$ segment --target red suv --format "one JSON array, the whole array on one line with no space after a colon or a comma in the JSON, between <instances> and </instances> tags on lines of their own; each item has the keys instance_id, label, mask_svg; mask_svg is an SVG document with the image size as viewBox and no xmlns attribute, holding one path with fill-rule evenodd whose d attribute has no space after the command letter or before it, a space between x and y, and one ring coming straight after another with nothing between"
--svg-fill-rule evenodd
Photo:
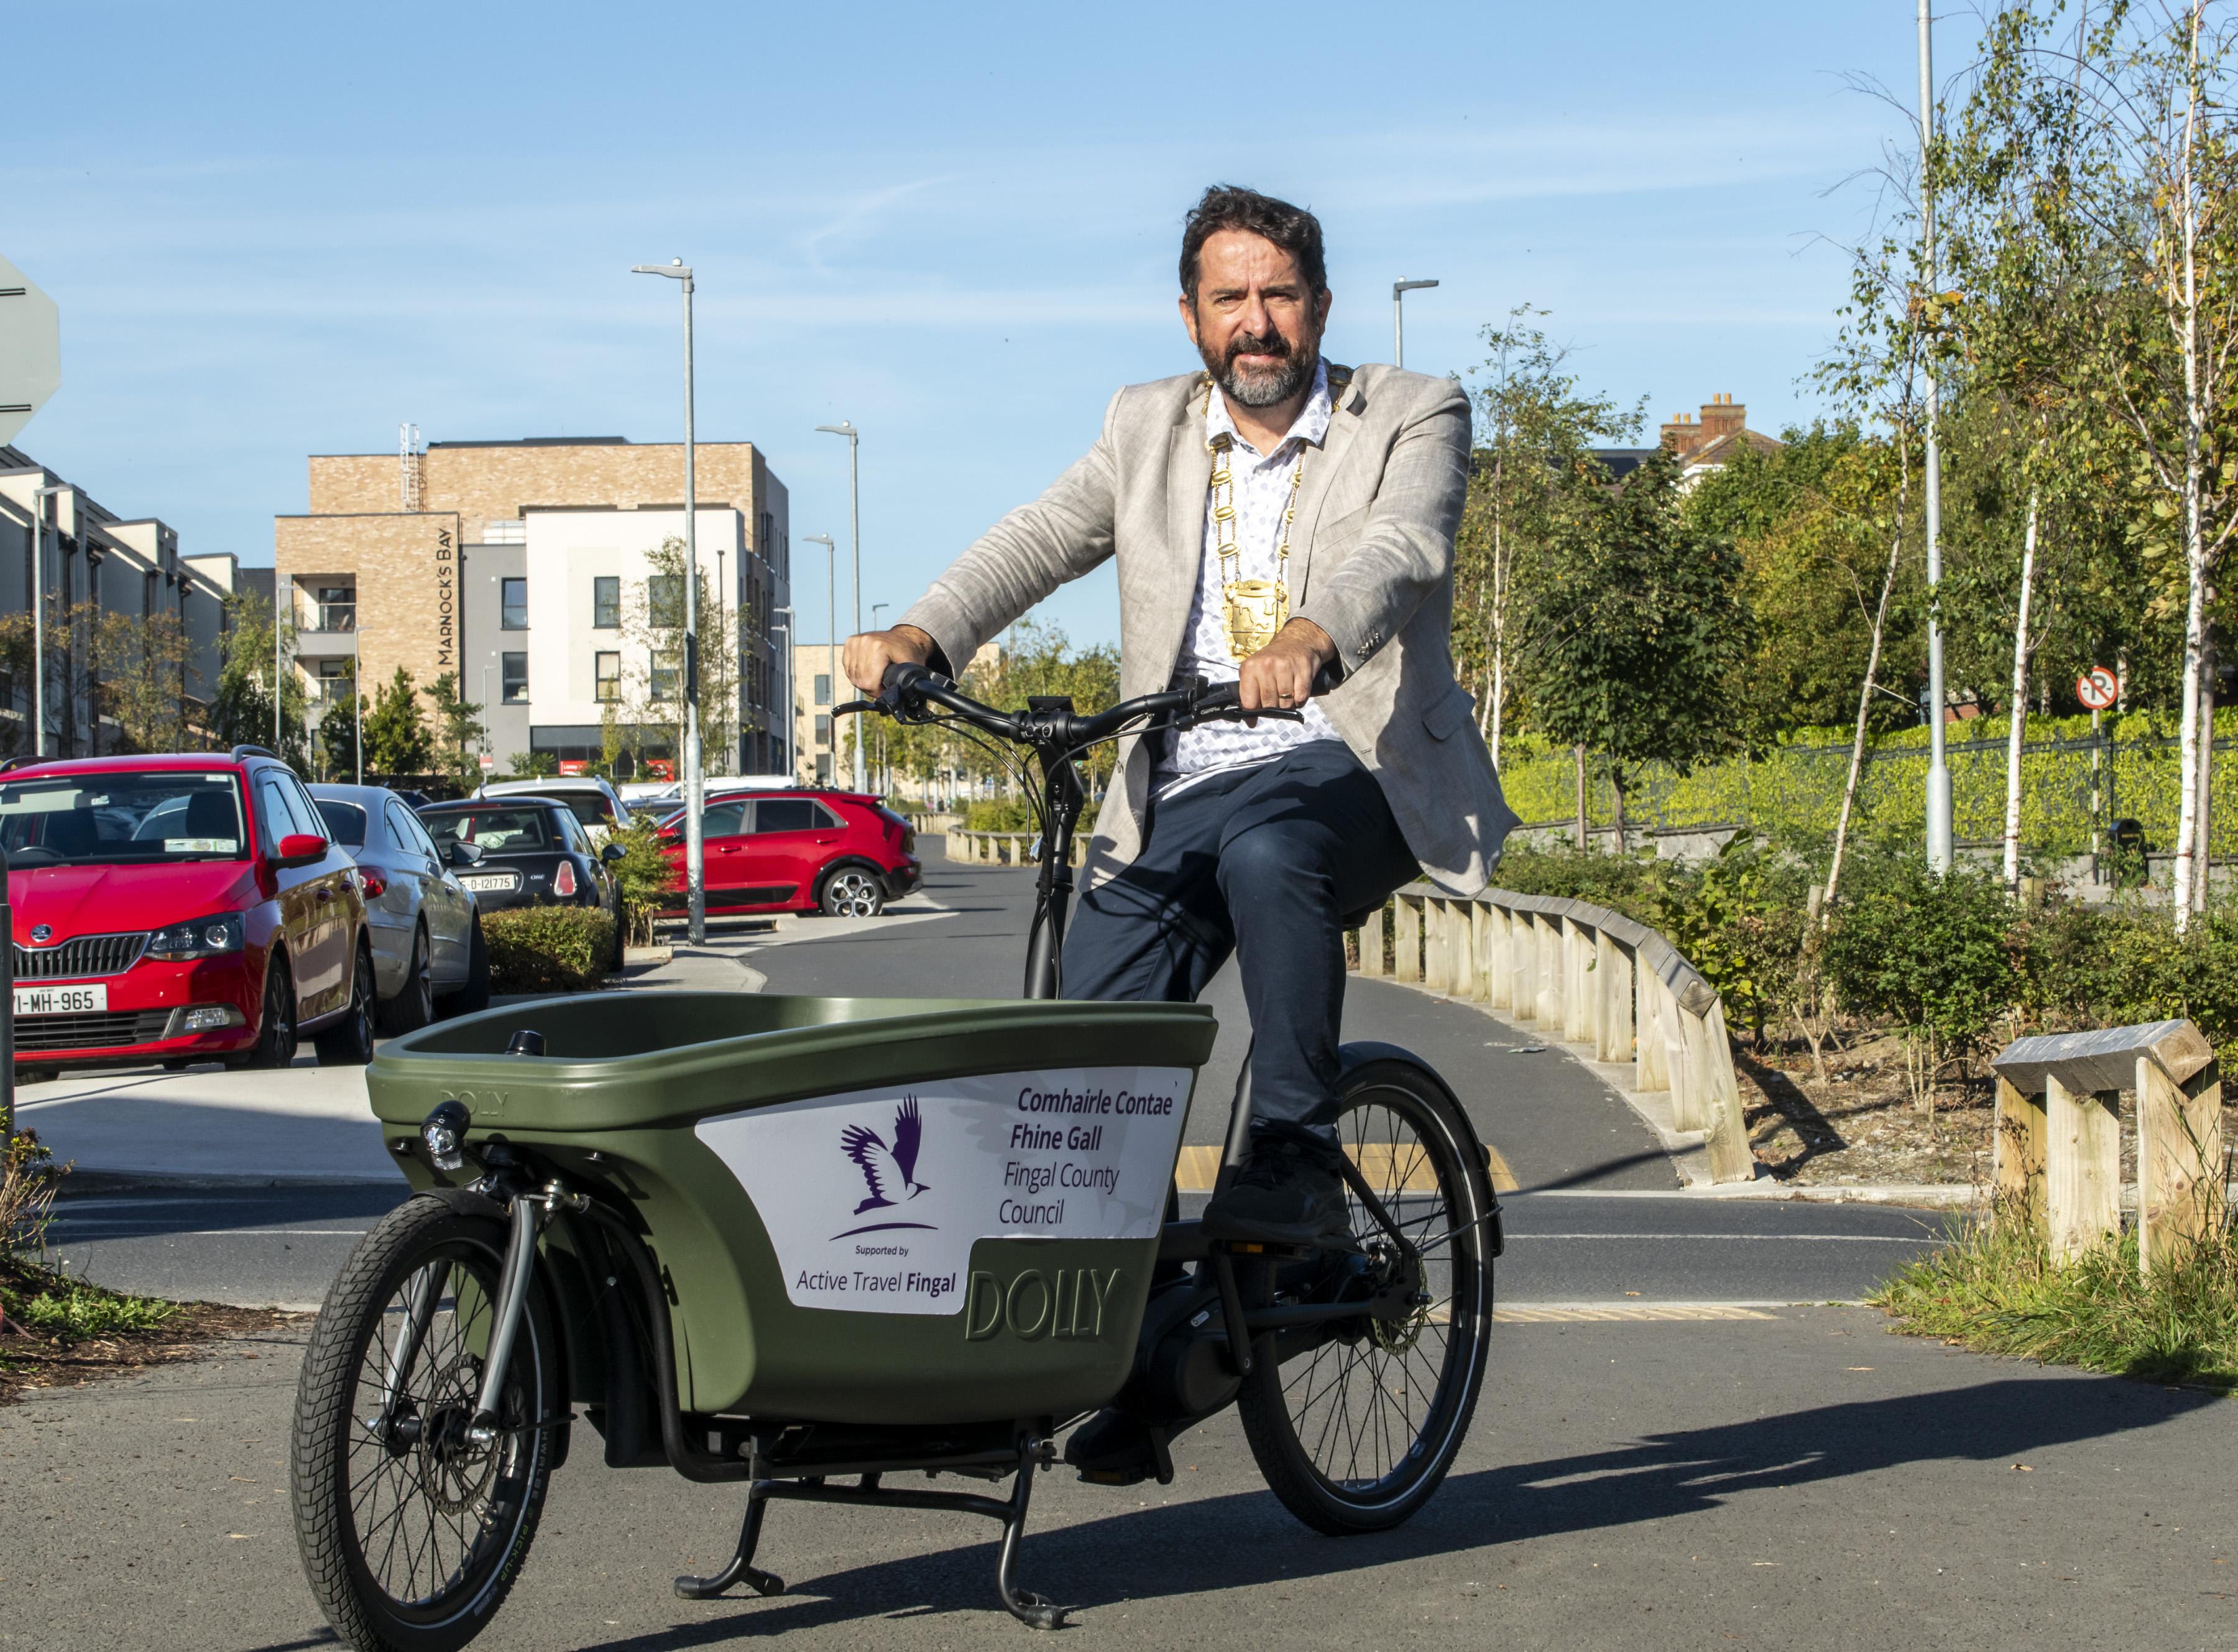
<instances>
[{"instance_id":1,"label":"red suv","mask_svg":"<svg viewBox=\"0 0 2238 1652\"><path fill-rule=\"evenodd\" d=\"M709 912L822 911L835 916L871 916L917 887L922 876L912 829L904 819L868 794L804 789L724 793L705 799L703 826L705 896ZM676 872L671 911L684 907L684 815L679 811L661 821L664 847Z\"/></svg>"},{"instance_id":2,"label":"red suv","mask_svg":"<svg viewBox=\"0 0 2238 1652\"><path fill-rule=\"evenodd\" d=\"M222 1059L229 1065L283 1067L293 1062L299 1034L313 1035L321 1065L362 1065L372 1054L374 980L361 873L288 766L259 747L236 746L230 754L138 756L11 763L0 769L0 844L7 853L14 947L14 1039L19 1072L48 1076L62 1066Z\"/></svg>"}]
</instances>

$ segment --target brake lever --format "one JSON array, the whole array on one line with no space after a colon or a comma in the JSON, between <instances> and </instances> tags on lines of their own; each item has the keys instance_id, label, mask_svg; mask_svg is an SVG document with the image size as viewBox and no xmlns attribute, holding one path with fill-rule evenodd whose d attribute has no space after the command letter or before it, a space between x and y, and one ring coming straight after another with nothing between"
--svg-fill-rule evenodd
<instances>
[{"instance_id":1,"label":"brake lever","mask_svg":"<svg viewBox=\"0 0 2238 1652\"><path fill-rule=\"evenodd\" d=\"M843 703L834 707L831 714L835 716L891 710L880 701L873 700L857 700Z\"/></svg>"}]
</instances>

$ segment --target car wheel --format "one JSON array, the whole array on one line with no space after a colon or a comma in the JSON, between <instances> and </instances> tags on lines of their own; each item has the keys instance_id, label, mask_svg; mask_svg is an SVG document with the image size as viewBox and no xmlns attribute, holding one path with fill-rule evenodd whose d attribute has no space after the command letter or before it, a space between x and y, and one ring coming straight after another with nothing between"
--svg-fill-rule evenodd
<instances>
[{"instance_id":1,"label":"car wheel","mask_svg":"<svg viewBox=\"0 0 2238 1652\"><path fill-rule=\"evenodd\" d=\"M268 962L265 987L256 1041L247 1052L227 1058L226 1065L235 1068L283 1069L292 1065L297 1049L295 999L291 975L284 955L275 952Z\"/></svg>"},{"instance_id":2,"label":"car wheel","mask_svg":"<svg viewBox=\"0 0 2238 1652\"><path fill-rule=\"evenodd\" d=\"M370 950L361 944L353 973L348 1008L341 1020L328 1030L315 1035L317 1060L321 1066L361 1066L372 1060L374 1040L374 974Z\"/></svg>"},{"instance_id":3,"label":"car wheel","mask_svg":"<svg viewBox=\"0 0 2238 1652\"><path fill-rule=\"evenodd\" d=\"M477 912L470 932L468 968L466 981L459 992L445 1002L449 1014L475 1014L488 1008L491 996L491 972L489 955L480 919Z\"/></svg>"},{"instance_id":4,"label":"car wheel","mask_svg":"<svg viewBox=\"0 0 2238 1652\"><path fill-rule=\"evenodd\" d=\"M376 1012L380 1032L386 1037L413 1032L431 1023L434 1018L434 986L430 965L430 943L424 922L415 929L406 979L396 997L380 1005Z\"/></svg>"},{"instance_id":5,"label":"car wheel","mask_svg":"<svg viewBox=\"0 0 2238 1652\"><path fill-rule=\"evenodd\" d=\"M829 874L824 885L819 903L824 914L836 917L868 917L879 915L883 909L884 896L878 880L862 867L851 866L840 867Z\"/></svg>"}]
</instances>

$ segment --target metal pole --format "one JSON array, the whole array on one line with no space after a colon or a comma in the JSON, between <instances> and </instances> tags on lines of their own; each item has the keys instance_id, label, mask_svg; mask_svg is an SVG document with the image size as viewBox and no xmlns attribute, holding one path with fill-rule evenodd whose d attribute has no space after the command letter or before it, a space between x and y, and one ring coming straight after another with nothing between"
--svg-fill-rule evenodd
<instances>
[{"instance_id":1,"label":"metal pole","mask_svg":"<svg viewBox=\"0 0 2238 1652\"><path fill-rule=\"evenodd\" d=\"M1394 312L1394 366L1403 368L1403 295L1407 291L1435 288L1440 283L1435 279L1402 280L1394 282L1393 292Z\"/></svg>"},{"instance_id":2,"label":"metal pole","mask_svg":"<svg viewBox=\"0 0 2238 1652\"><path fill-rule=\"evenodd\" d=\"M827 553L827 600L830 620L827 671L827 705L835 708L838 700L838 653L836 637L838 623L836 603L836 545L830 535L813 534L805 536L806 542L824 544ZM827 714L827 730L834 760L833 767L837 769L838 727L836 715Z\"/></svg>"},{"instance_id":3,"label":"metal pole","mask_svg":"<svg viewBox=\"0 0 2238 1652\"><path fill-rule=\"evenodd\" d=\"M851 537L853 630L858 634L862 627L862 616L859 523L858 432L849 430L851 488ZM859 721L850 728L854 789L858 793L867 790L864 758ZM838 690L836 678L834 684L835 702Z\"/></svg>"},{"instance_id":4,"label":"metal pole","mask_svg":"<svg viewBox=\"0 0 2238 1652\"><path fill-rule=\"evenodd\" d=\"M685 752L686 852L691 941L704 944L705 929L705 899L704 870L704 803L698 686L695 446L692 328L693 281L688 269L683 276L685 424Z\"/></svg>"},{"instance_id":5,"label":"metal pole","mask_svg":"<svg viewBox=\"0 0 2238 1652\"><path fill-rule=\"evenodd\" d=\"M354 614L353 644L353 671L350 687L353 702L355 754L355 783L361 786L363 782L363 766L361 667L361 640L364 631L355 627Z\"/></svg>"},{"instance_id":6,"label":"metal pole","mask_svg":"<svg viewBox=\"0 0 2238 1652\"><path fill-rule=\"evenodd\" d=\"M1928 589L1930 760L1925 790L1925 846L1929 866L1940 872L1950 869L1953 856L1952 795L1945 740L1946 696L1939 612L1941 496L1938 428L1939 392L1931 351L1926 355L1925 504L1926 574ZM1934 116L1930 0L1918 0L1918 42L1924 278L1930 298L1935 290L1937 261L1931 166Z\"/></svg>"},{"instance_id":7,"label":"metal pole","mask_svg":"<svg viewBox=\"0 0 2238 1652\"><path fill-rule=\"evenodd\" d=\"M782 710L783 731L779 749L783 758L775 771L797 778L793 741L796 731L793 694L793 627L794 612L790 606L776 606L771 609L771 631L785 633ZM785 616L781 624L777 618Z\"/></svg>"},{"instance_id":8,"label":"metal pole","mask_svg":"<svg viewBox=\"0 0 2238 1652\"><path fill-rule=\"evenodd\" d=\"M15 1098L13 1018L13 961L12 920L8 881L8 863L4 847L0 847L0 1151L13 1146Z\"/></svg>"},{"instance_id":9,"label":"metal pole","mask_svg":"<svg viewBox=\"0 0 2238 1652\"><path fill-rule=\"evenodd\" d=\"M274 619L275 638L273 691L274 700L274 752L283 753L281 726L281 674L283 668L281 613L281 582L275 567Z\"/></svg>"},{"instance_id":10,"label":"metal pole","mask_svg":"<svg viewBox=\"0 0 2238 1652\"><path fill-rule=\"evenodd\" d=\"M67 490L61 486L43 486L34 489L32 501L33 673L32 713L35 757L43 759L47 755L44 620L45 571L44 567L44 501Z\"/></svg>"}]
</instances>

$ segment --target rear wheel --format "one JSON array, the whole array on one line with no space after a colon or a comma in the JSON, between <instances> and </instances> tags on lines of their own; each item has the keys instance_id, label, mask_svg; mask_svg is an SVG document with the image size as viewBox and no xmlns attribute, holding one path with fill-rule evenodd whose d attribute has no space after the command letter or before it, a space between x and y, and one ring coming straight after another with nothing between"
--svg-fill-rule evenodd
<instances>
[{"instance_id":1,"label":"rear wheel","mask_svg":"<svg viewBox=\"0 0 2238 1652\"><path fill-rule=\"evenodd\" d=\"M491 993L490 959L479 912L473 918L470 934L468 966L465 985L447 1003L449 1012L460 1014L477 1013L488 1008Z\"/></svg>"},{"instance_id":2,"label":"rear wheel","mask_svg":"<svg viewBox=\"0 0 2238 1652\"><path fill-rule=\"evenodd\" d=\"M350 1256L323 1304L305 1356L291 1439L291 1493L299 1544L311 1589L331 1626L357 1652L452 1652L475 1636L506 1598L534 1538L553 1456L551 1417L558 1404L554 1337L540 1295L532 1289L499 1403L495 1439L478 1444L466 1432L476 1410L508 1234L504 1225L421 1196L387 1216Z\"/></svg>"},{"instance_id":3,"label":"rear wheel","mask_svg":"<svg viewBox=\"0 0 2238 1652\"><path fill-rule=\"evenodd\" d=\"M1341 1079L1338 1126L1343 1146L1421 1260L1411 1269L1354 1194L1348 1200L1359 1254L1344 1257L1302 1295L1310 1301L1335 1290L1367 1297L1395 1288L1413 1296L1407 1316L1336 1323L1316 1346L1308 1340L1284 1346L1278 1362L1274 1338L1261 1337L1253 1374L1238 1394L1239 1410L1253 1454L1274 1493L1301 1522L1332 1536L1385 1529L1404 1522L1432 1496L1458 1454L1481 1387L1493 1310L1492 1194L1484 1151L1459 1103L1433 1071L1412 1061L1388 1058L1363 1063Z\"/></svg>"},{"instance_id":4,"label":"rear wheel","mask_svg":"<svg viewBox=\"0 0 2238 1652\"><path fill-rule=\"evenodd\" d=\"M370 950L361 942L353 971L348 1005L343 1018L328 1029L315 1035L317 1060L321 1066L365 1065L372 1059L374 1037L374 981Z\"/></svg>"},{"instance_id":5,"label":"rear wheel","mask_svg":"<svg viewBox=\"0 0 2238 1652\"><path fill-rule=\"evenodd\" d=\"M877 879L861 866L844 866L829 873L824 882L818 904L824 914L836 917L867 917L878 915L884 908L884 891Z\"/></svg>"},{"instance_id":6,"label":"rear wheel","mask_svg":"<svg viewBox=\"0 0 2238 1652\"><path fill-rule=\"evenodd\" d=\"M378 1005L379 1031L385 1036L396 1036L427 1025L434 1018L434 986L430 965L430 942L424 922L415 929L406 979L396 997Z\"/></svg>"}]
</instances>

